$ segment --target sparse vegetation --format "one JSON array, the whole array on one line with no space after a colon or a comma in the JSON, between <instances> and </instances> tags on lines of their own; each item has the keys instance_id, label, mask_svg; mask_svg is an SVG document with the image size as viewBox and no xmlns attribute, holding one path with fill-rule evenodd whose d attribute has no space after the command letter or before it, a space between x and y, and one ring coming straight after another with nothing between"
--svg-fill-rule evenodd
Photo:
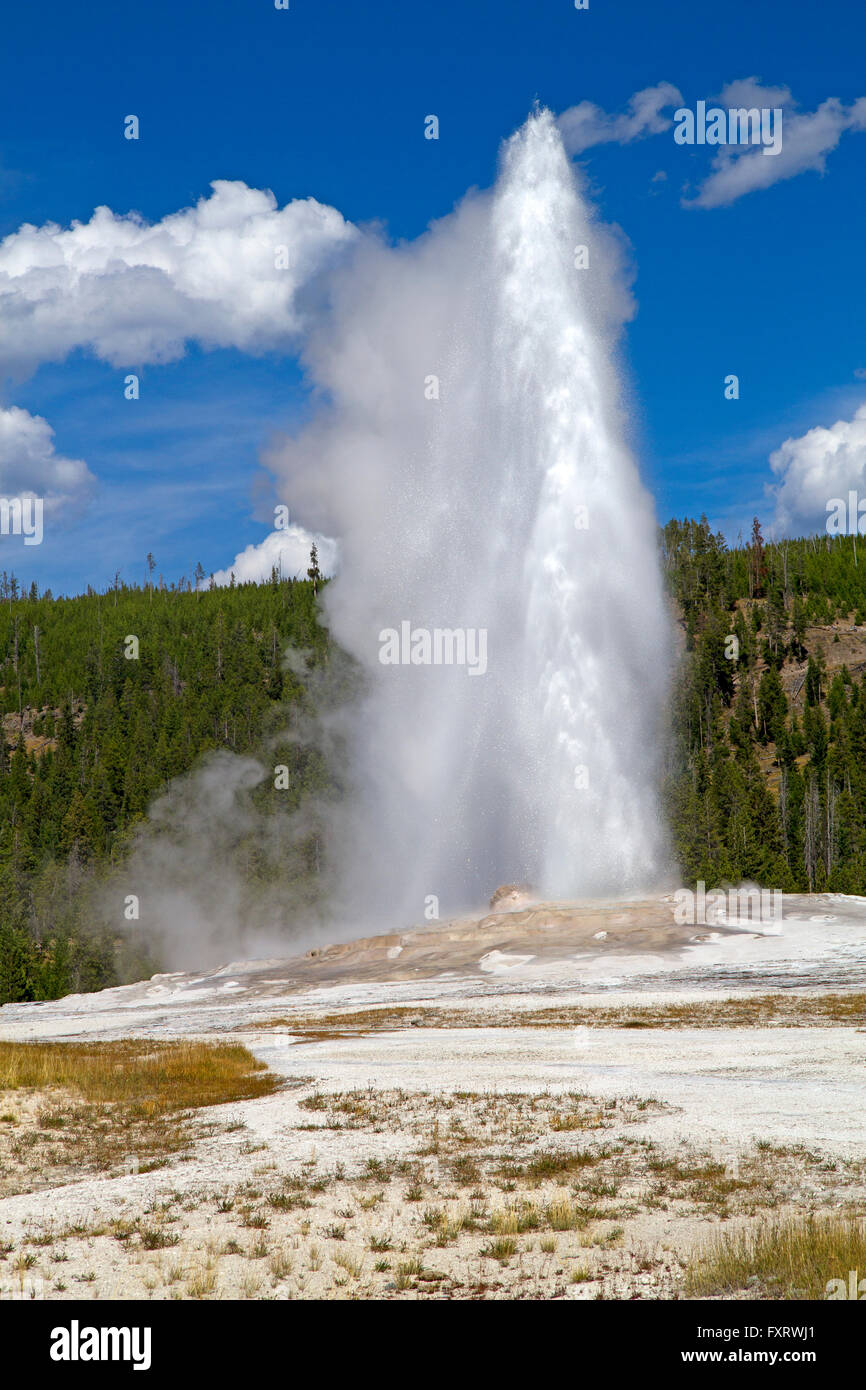
<instances>
[{"instance_id":1,"label":"sparse vegetation","mask_svg":"<svg viewBox=\"0 0 866 1390\"><path fill-rule=\"evenodd\" d=\"M377 1007L310 1018L274 1018L259 1026L277 1029L290 1029L302 1042L320 1036L358 1036L406 1028L410 1023L429 1029L509 1028L514 1027L553 1029L580 1027L611 1028L631 1027L650 1028L809 1027L866 1026L866 993L858 991L801 995L789 990L770 994L742 994L726 998L711 996L687 1002L633 1006L563 1005L524 1009L437 1006ZM551 1129L594 1128L593 1115L564 1114L552 1117ZM310 1097L309 1109L327 1109L327 1096Z\"/></svg>"},{"instance_id":2,"label":"sparse vegetation","mask_svg":"<svg viewBox=\"0 0 866 1390\"><path fill-rule=\"evenodd\" d=\"M865 1166L766 1141L738 1155L733 1166L718 1155L680 1143L673 1151L652 1142L639 1129L657 1108L636 1095L614 1100L578 1093L412 1093L404 1090L311 1092L299 1097L299 1116L312 1113L331 1133L331 1119L352 1129L352 1165L331 1161L326 1168L316 1152L281 1173L276 1162L257 1167L236 1139L234 1163L246 1163L246 1178L208 1192L197 1188L159 1192L145 1206L65 1226L55 1219L0 1250L7 1269L40 1280L52 1298L92 1281L96 1297L110 1296L103 1279L120 1256L129 1297L622 1297L638 1286L643 1297L684 1291L676 1254L636 1253L633 1219L664 1211L666 1222L787 1219L788 1204L807 1189L809 1207L831 1202L862 1207ZM22 1124L7 1130L7 1140L31 1124L27 1088L6 1092L20 1109ZM705 1260L690 1272L689 1290L718 1278L721 1265ZM403 1146L386 1156L365 1156L364 1145L376 1148L386 1128ZM33 1117L55 1112L61 1100L30 1099ZM225 1129L202 1131L201 1143L224 1143ZM40 1132L75 1136L74 1123ZM109 1082L96 1080L94 1094L107 1094ZM761 1296L774 1296L767 1256L767 1287ZM749 1268L764 1278L764 1264Z\"/></svg>"}]
</instances>

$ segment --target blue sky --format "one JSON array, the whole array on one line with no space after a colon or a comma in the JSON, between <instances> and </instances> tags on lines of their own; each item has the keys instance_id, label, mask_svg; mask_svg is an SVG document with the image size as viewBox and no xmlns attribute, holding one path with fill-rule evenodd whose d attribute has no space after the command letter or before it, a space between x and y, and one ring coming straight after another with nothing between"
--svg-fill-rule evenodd
<instances>
[{"instance_id":1,"label":"blue sky","mask_svg":"<svg viewBox=\"0 0 866 1390\"><path fill-rule=\"evenodd\" d=\"M862 58L866 20L854 0L808 4L731 0L723 6L600 0L577 12L571 0L442 0L435 6L295 0L285 12L262 0L71 6L51 1L6 12L0 62L0 239L28 224L87 222L99 204L155 222L206 197L215 178L272 190L279 206L310 195L356 225L380 220L393 238L414 238L472 187L492 184L500 144L540 101L559 114L585 100L611 114L624 112L633 94L662 82L675 84L688 108L746 77L789 90L799 112L811 113L832 97L848 108L866 93ZM768 456L787 438L852 417L866 399L863 285L866 131L848 128L826 154L823 174L810 169L716 207L683 207L711 170L709 150L675 145L670 129L644 138L595 144L578 153L603 219L620 225L631 246L638 310L624 341L632 440L661 518L704 512L731 533L754 512L770 517ZM60 361L17 363L10 326L0 404L47 420L58 455L85 463L93 479L39 548L2 537L0 563L61 592L107 584L117 568L130 580L142 580L149 549L169 581L201 561L207 571L221 568L270 529L261 502L260 450L275 429L291 427L306 408L302 375L291 352L270 346L257 355L230 346L207 352L194 345L178 361L117 365L78 347ZM141 399L123 400L125 371L141 372ZM124 141L122 119L132 111L141 118L141 139ZM440 140L423 141L423 118L430 111L440 118ZM740 378L740 399L725 401L722 382L729 372Z\"/></svg>"}]
</instances>

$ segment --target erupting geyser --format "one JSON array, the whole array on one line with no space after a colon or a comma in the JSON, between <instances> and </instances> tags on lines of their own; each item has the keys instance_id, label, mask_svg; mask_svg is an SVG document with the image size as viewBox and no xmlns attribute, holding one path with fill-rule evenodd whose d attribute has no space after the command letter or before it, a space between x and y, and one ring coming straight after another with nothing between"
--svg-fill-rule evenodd
<instances>
[{"instance_id":1,"label":"erupting geyser","mask_svg":"<svg viewBox=\"0 0 866 1390\"><path fill-rule=\"evenodd\" d=\"M592 218L549 112L537 113L505 146L499 180L491 193L473 194L415 244L394 249L370 238L332 279L330 309L311 338L306 364L328 402L305 431L272 458L305 522L342 538L341 571L325 595L333 635L365 666L368 692L347 718L353 793L339 811L335 839L344 905L354 919L418 920L428 895L437 895L441 914L484 901L498 882L521 880L556 898L626 892L653 886L664 870L664 839L658 802L658 747L671 644L657 559L653 509L620 433L618 382L612 349L627 306L615 239ZM471 655L486 634L485 669L460 656L460 631Z\"/></svg>"}]
</instances>

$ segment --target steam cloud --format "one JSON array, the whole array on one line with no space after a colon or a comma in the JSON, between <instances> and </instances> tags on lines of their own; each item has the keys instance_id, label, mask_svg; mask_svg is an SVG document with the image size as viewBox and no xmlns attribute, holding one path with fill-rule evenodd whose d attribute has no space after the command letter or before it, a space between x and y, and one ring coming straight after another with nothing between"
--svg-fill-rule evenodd
<instances>
[{"instance_id":1,"label":"steam cloud","mask_svg":"<svg viewBox=\"0 0 866 1390\"><path fill-rule=\"evenodd\" d=\"M326 593L325 608L334 637L366 670L369 692L346 728L355 793L338 811L334 832L343 896L339 911L381 922L420 918L427 895L436 895L444 912L479 902L503 879L525 878L552 895L624 892L657 879L665 861L656 796L658 721L666 687L669 644L651 506L621 437L613 340L631 309L618 240L592 219L550 113L532 118L505 147L500 178L492 193L472 196L416 243L394 249L367 239L331 282L331 314L317 322L304 355L309 375L330 403L302 435L272 450L267 461L307 524L341 538L341 571ZM490 667L482 680L468 679L465 667L379 664L379 633L407 621L420 628L486 629ZM575 247L590 247L590 268L576 268Z\"/></svg>"},{"instance_id":2,"label":"steam cloud","mask_svg":"<svg viewBox=\"0 0 866 1390\"><path fill-rule=\"evenodd\" d=\"M636 891L658 882L667 866L657 795L660 726L671 650L651 505L625 443L614 344L632 308L620 238L593 218L551 114L536 114L504 147L500 176L492 192L473 193L415 243L393 247L372 234L360 238L329 278L329 309L313 319L301 359L322 405L300 436L274 444L265 459L293 513L315 534L340 538L340 574L325 590L325 612L334 637L364 672L364 694L330 715L329 735L345 746L349 794L328 808L332 935L420 920L432 895L442 915L483 901L501 880L526 879L546 895L566 897ZM227 838L210 832L209 791L198 797L203 823L191 813L187 778L174 810L171 795L156 818L182 829L140 849L137 862L160 887L162 908L212 956L231 936L224 924L243 911L241 896L226 883ZM461 665L382 665L379 634L407 622L414 628L486 631L488 667L478 680ZM184 882L208 882L207 864L196 857L209 837L217 877L192 911L187 890L173 901L169 885L182 862ZM226 782L215 804L218 826L233 806ZM239 761L230 781L243 791L254 771ZM313 931L294 921L295 946Z\"/></svg>"}]
</instances>

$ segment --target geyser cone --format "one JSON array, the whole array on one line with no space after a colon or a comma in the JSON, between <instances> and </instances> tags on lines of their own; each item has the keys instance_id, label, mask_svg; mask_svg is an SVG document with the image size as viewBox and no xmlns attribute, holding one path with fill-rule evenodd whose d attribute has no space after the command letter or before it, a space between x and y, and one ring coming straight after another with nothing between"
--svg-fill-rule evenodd
<instances>
[{"instance_id":1,"label":"geyser cone","mask_svg":"<svg viewBox=\"0 0 866 1390\"><path fill-rule=\"evenodd\" d=\"M473 196L409 248L367 245L334 285L332 314L315 339L307 362L331 405L278 461L308 522L342 537L342 569L325 597L332 631L366 668L369 692L348 727L353 794L339 813L334 840L345 902L354 919L417 920L434 894L441 914L485 900L496 883L521 879L556 897L632 891L657 880L664 856L657 796L657 738L670 651L650 503L617 430L617 381L611 353L625 303L613 241L590 217L551 116L541 112L508 142L493 193ZM486 666L424 664L423 638L411 647L420 664L383 664L384 634L407 623L432 635L436 628L486 634Z\"/></svg>"}]
</instances>

